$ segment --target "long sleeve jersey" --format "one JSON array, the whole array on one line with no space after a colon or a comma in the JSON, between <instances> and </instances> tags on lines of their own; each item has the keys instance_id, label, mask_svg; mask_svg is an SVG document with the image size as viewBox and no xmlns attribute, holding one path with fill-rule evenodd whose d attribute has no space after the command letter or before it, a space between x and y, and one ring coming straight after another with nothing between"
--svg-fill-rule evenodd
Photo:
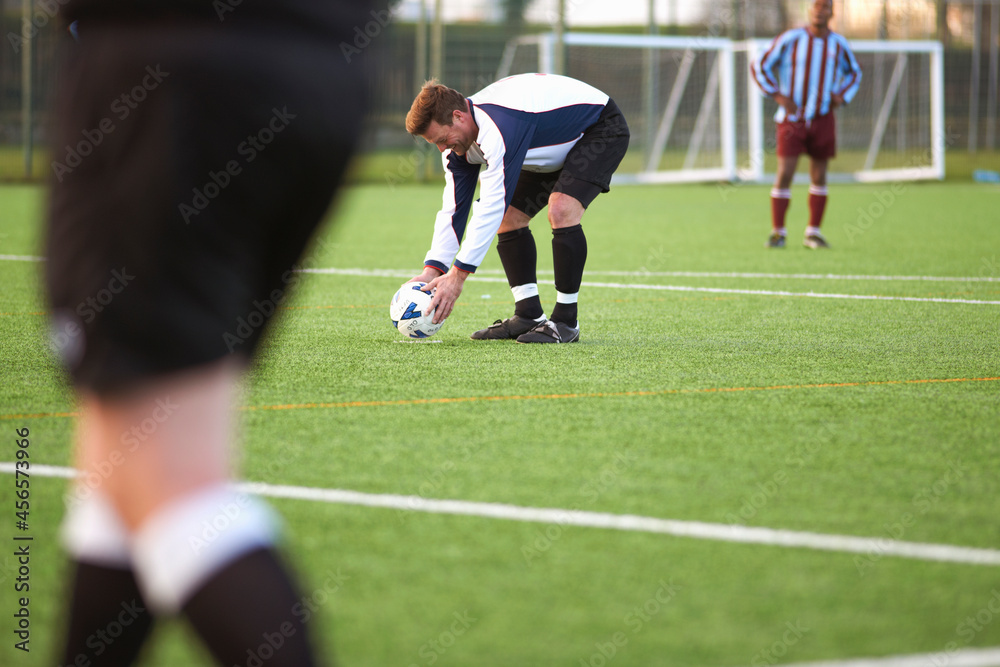
<instances>
[{"instance_id":1,"label":"long sleeve jersey","mask_svg":"<svg viewBox=\"0 0 1000 667\"><path fill-rule=\"evenodd\" d=\"M477 144L485 161L484 165L469 151L463 157L448 149L442 156L446 181L440 210L436 217L432 245L425 258L425 265L446 272L452 263L463 271L474 272L483 260L509 206L521 171L548 173L561 170L568 154L582 136L585 130L595 123L609 100L608 95L593 87L572 78L546 74L523 74L502 79L468 98L470 111L478 128ZM473 204L477 180L480 185L480 198Z\"/></svg>"},{"instance_id":2,"label":"long sleeve jersey","mask_svg":"<svg viewBox=\"0 0 1000 667\"><path fill-rule=\"evenodd\" d=\"M774 118L776 122L808 120L830 113L832 94L842 94L845 104L849 103L858 91L862 76L861 69L846 39L831 30L826 37L815 37L806 26L789 30L777 36L763 54L751 64L751 73L756 83L766 95L771 96L780 93L794 100L800 111L795 117L789 118L784 108L779 106Z\"/></svg>"}]
</instances>

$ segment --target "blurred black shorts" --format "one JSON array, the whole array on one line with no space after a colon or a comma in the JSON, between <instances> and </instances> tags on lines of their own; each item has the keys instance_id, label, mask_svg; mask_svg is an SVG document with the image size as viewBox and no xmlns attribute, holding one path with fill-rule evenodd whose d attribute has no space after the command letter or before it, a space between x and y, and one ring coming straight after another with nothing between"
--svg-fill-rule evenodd
<instances>
[{"instance_id":1,"label":"blurred black shorts","mask_svg":"<svg viewBox=\"0 0 1000 667\"><path fill-rule=\"evenodd\" d=\"M53 343L77 385L99 394L120 393L142 380L237 355L250 359L272 315L281 310L300 275L295 270L309 238L326 213L360 134L365 98L365 67L342 53L340 34L320 38L314 33L250 22L240 25L182 20L80 24L80 42L68 44L60 79L52 155L53 180L47 241L46 281L53 314ZM351 40L349 24L342 35Z\"/></svg>"},{"instance_id":2,"label":"blurred black shorts","mask_svg":"<svg viewBox=\"0 0 1000 667\"><path fill-rule=\"evenodd\" d=\"M511 202L512 207L532 217L547 205L549 193L558 192L574 197L586 208L598 195L609 191L612 176L618 167L628 148L630 133L624 117L614 101L610 99L596 123L584 131L583 135L568 153L562 170L546 173L531 172L522 170Z\"/></svg>"}]
</instances>

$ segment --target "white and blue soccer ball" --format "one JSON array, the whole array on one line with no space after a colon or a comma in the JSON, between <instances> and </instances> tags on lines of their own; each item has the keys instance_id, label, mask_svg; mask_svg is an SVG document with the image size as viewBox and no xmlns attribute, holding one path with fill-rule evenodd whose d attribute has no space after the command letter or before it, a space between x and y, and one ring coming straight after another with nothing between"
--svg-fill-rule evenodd
<instances>
[{"instance_id":1,"label":"white and blue soccer ball","mask_svg":"<svg viewBox=\"0 0 1000 667\"><path fill-rule=\"evenodd\" d=\"M428 338L439 331L444 322L437 324L432 323L433 313L429 311L432 298L432 294L421 290L427 284L423 282L408 282L399 288L393 297L390 304L390 317L394 326L406 337L417 339Z\"/></svg>"}]
</instances>

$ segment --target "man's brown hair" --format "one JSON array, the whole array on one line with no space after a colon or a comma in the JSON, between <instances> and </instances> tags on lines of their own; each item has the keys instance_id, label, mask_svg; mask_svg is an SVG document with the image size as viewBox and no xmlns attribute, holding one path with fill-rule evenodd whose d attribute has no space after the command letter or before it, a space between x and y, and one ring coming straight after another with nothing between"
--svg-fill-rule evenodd
<instances>
[{"instance_id":1,"label":"man's brown hair","mask_svg":"<svg viewBox=\"0 0 1000 667\"><path fill-rule=\"evenodd\" d=\"M451 125L453 121L452 114L455 110L468 112L468 107L465 97L458 92L439 83L436 78L425 82L413 103L406 117L406 129L411 135L421 136L426 132L431 121L434 121L441 125Z\"/></svg>"}]
</instances>

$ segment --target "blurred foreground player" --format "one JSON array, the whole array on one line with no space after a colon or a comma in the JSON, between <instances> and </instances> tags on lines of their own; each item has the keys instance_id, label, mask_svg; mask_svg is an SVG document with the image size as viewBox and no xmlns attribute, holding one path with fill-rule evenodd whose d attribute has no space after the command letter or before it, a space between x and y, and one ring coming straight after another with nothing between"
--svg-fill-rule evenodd
<instances>
[{"instance_id":1,"label":"blurred foreground player","mask_svg":"<svg viewBox=\"0 0 1000 667\"><path fill-rule=\"evenodd\" d=\"M295 264L330 203L354 149L364 108L366 76L359 60L346 58L341 45L353 43L355 29L374 20L370 5L356 0L253 0L209 2L166 0L126 3L113 0L67 0L62 16L77 23L79 42L68 44L60 82L48 240L46 277L59 349L79 396L75 465L83 473L72 492L62 533L74 567L62 665L127 665L134 661L157 616L184 615L219 664L316 665L303 620L291 611L300 598L275 549L277 519L263 502L230 490L236 385L273 314L296 279ZM124 633L107 643L93 638L115 624Z\"/></svg>"}]
</instances>

